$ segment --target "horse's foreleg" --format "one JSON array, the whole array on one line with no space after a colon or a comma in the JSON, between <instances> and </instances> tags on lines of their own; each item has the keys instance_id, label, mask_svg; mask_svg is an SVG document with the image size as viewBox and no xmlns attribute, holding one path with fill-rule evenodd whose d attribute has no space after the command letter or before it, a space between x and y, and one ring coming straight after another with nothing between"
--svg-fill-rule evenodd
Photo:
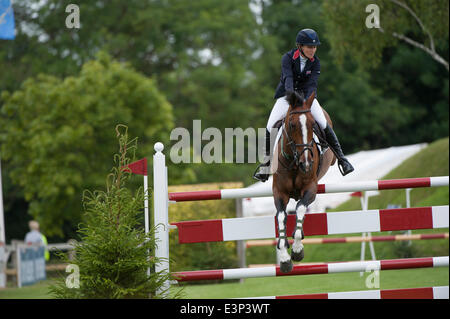
<instances>
[{"instance_id":1,"label":"horse's foreleg","mask_svg":"<svg viewBox=\"0 0 450 319\"><path fill-rule=\"evenodd\" d=\"M281 198L275 198L275 205L277 209L276 219L277 219L279 238L277 244L277 252L280 258L280 268L281 272L289 272L292 270L293 266L288 250L289 246L286 233L287 216L286 209L287 203L289 198L285 199Z\"/></svg>"},{"instance_id":2,"label":"horse's foreleg","mask_svg":"<svg viewBox=\"0 0 450 319\"><path fill-rule=\"evenodd\" d=\"M292 236L294 240L294 242L292 246L292 250L291 254L292 260L297 261L301 261L304 257L304 253L302 241L304 237L303 226L304 219L307 209L309 205L314 199L313 193L306 191L302 199L297 202L296 209L296 225Z\"/></svg>"},{"instance_id":3,"label":"horse's foreleg","mask_svg":"<svg viewBox=\"0 0 450 319\"><path fill-rule=\"evenodd\" d=\"M291 256L293 261L301 261L304 257L304 253L302 241L304 237L303 228L303 224L304 218L307 208L300 200L296 206L296 225L292 236L294 240L292 247L292 251Z\"/></svg>"}]
</instances>

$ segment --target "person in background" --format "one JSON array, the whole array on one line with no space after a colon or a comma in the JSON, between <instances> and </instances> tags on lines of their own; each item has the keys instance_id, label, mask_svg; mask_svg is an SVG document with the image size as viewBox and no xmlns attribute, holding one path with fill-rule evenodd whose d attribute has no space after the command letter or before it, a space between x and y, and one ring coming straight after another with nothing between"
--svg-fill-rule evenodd
<instances>
[{"instance_id":1,"label":"person in background","mask_svg":"<svg viewBox=\"0 0 450 319\"><path fill-rule=\"evenodd\" d=\"M48 243L46 237L40 232L39 227L39 222L33 220L29 222L29 227L30 231L26 234L24 242L29 245L34 244L43 244L45 247L45 261L49 260L49 253L47 247Z\"/></svg>"}]
</instances>

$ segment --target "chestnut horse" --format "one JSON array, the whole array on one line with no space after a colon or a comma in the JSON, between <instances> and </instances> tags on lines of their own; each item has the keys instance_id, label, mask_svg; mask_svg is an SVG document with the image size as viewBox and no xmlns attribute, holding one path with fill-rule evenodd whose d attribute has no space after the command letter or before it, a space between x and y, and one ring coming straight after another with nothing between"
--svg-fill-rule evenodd
<instances>
[{"instance_id":1,"label":"chestnut horse","mask_svg":"<svg viewBox=\"0 0 450 319\"><path fill-rule=\"evenodd\" d=\"M319 179L325 174L329 167L335 163L336 159L329 147L321 158L313 136L313 127L315 122L310 109L315 96L313 92L306 101L298 92L291 92L286 98L290 106L281 128L282 132L274 153L272 167L273 173L273 195L277 212L276 218L279 236L277 246L280 258L280 268L282 272L290 272L293 267L292 260L301 261L304 256L302 240L304 236L303 231L303 224L307 208L315 199ZM295 212L296 216L296 224L292 236L294 240L290 256L288 252L289 245L286 232L287 217L286 208L291 197L297 201ZM324 111L328 124L333 126L328 114Z\"/></svg>"}]
</instances>

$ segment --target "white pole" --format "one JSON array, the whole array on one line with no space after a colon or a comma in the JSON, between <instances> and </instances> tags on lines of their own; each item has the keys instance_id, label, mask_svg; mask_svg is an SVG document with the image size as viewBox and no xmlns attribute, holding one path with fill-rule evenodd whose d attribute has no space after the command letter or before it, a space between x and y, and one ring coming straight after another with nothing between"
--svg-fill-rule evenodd
<instances>
[{"instance_id":1,"label":"white pole","mask_svg":"<svg viewBox=\"0 0 450 319\"><path fill-rule=\"evenodd\" d=\"M146 175L144 175L144 191L145 197L144 204L145 222L145 233L148 234L149 232L149 215L148 196L148 176Z\"/></svg>"},{"instance_id":2,"label":"white pole","mask_svg":"<svg viewBox=\"0 0 450 319\"><path fill-rule=\"evenodd\" d=\"M3 242L6 246L5 231L4 215L3 204L2 187L2 183L1 164L1 157L0 160L0 242Z\"/></svg>"},{"instance_id":3,"label":"white pole","mask_svg":"<svg viewBox=\"0 0 450 319\"><path fill-rule=\"evenodd\" d=\"M144 207L145 233L148 241L149 227L149 219L148 192L148 177L147 175L143 175L144 181L144 193L145 197L144 202ZM151 272L151 270L149 266L147 270L147 275L150 276ZM148 252L148 257L150 261L150 252Z\"/></svg>"},{"instance_id":4,"label":"white pole","mask_svg":"<svg viewBox=\"0 0 450 319\"><path fill-rule=\"evenodd\" d=\"M363 194L360 198L362 212L363 211L367 209L365 208L369 206L365 204L368 201L367 192L363 192ZM364 241L362 242L361 243L361 249L360 258L361 262L365 260L365 241ZM366 236L366 232L362 233L362 237L365 238ZM362 277L364 273L362 272L360 272L360 277Z\"/></svg>"},{"instance_id":5,"label":"white pole","mask_svg":"<svg viewBox=\"0 0 450 319\"><path fill-rule=\"evenodd\" d=\"M5 233L4 212L3 208L2 185L1 162L1 157L0 159L0 251L1 249L0 256L0 288L5 288L6 286L6 274L4 271L6 268L6 262L7 264L6 255L6 244Z\"/></svg>"},{"instance_id":6,"label":"white pole","mask_svg":"<svg viewBox=\"0 0 450 319\"><path fill-rule=\"evenodd\" d=\"M413 188L407 188L405 189L406 195L406 208L410 208L410 193L412 189ZM411 235L413 231L409 230L405 233L407 233L407 235ZM412 245L412 241L408 241L408 245L410 246Z\"/></svg>"},{"instance_id":7,"label":"white pole","mask_svg":"<svg viewBox=\"0 0 450 319\"><path fill-rule=\"evenodd\" d=\"M364 193L364 198L363 200L361 196L361 202L363 212L368 210L368 205L369 197L380 195L378 191L367 191L365 192ZM374 245L372 241L368 242L371 254L372 260L376 260ZM365 241L361 243L361 260L362 262L365 258ZM367 233L363 233L362 236L363 238L367 236L371 237L371 233L369 232ZM364 275L361 271L360 276Z\"/></svg>"},{"instance_id":8,"label":"white pole","mask_svg":"<svg viewBox=\"0 0 450 319\"><path fill-rule=\"evenodd\" d=\"M156 152L153 156L153 174L154 182L153 186L154 192L154 214L155 238L157 241L157 247L155 251L155 257L163 260L155 264L155 272L168 273L169 271L169 239L168 214L167 169L165 163L165 156L162 152L165 146L159 142L154 145L154 149ZM160 295L165 296L169 294L170 282L166 281L162 287L156 292Z\"/></svg>"}]
</instances>

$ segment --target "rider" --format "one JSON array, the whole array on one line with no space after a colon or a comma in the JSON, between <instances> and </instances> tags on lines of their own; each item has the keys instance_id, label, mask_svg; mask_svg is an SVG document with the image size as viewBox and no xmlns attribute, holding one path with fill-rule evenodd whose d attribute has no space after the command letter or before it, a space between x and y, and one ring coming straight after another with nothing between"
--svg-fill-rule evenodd
<instances>
[{"instance_id":1,"label":"rider","mask_svg":"<svg viewBox=\"0 0 450 319\"><path fill-rule=\"evenodd\" d=\"M270 147L270 132L274 124L278 121L284 118L289 108L289 105L285 98L288 92L296 91L302 92L305 98L308 98L314 91L317 98L317 86L320 73L320 60L314 55L320 42L317 33L311 29L304 29L298 32L296 39L296 49L293 49L283 55L281 66L282 71L280 81L277 87L274 97L276 101L268 120L266 128L265 147L265 156L262 164L258 167L259 171L254 174L254 178L263 182L268 179L270 172L270 164L272 151ZM311 107L311 112L314 118L319 125L325 132L326 140L336 155L343 177L355 169L345 157L339 142L332 128L328 124L322 109L316 98L315 98Z\"/></svg>"}]
</instances>

